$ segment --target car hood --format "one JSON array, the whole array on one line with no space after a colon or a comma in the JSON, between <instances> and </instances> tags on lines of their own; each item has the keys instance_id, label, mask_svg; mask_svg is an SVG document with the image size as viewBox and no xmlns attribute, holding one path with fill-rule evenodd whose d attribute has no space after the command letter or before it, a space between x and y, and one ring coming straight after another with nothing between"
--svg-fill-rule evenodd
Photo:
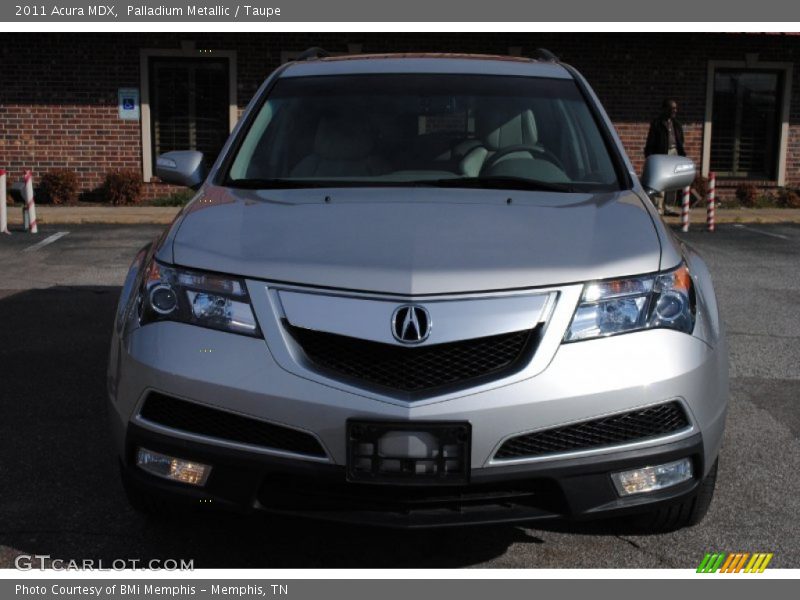
<instances>
[{"instance_id":1,"label":"car hood","mask_svg":"<svg viewBox=\"0 0 800 600\"><path fill-rule=\"evenodd\" d=\"M638 196L631 191L599 194L571 194L542 192L425 188L350 188L344 189L234 190L211 186L186 207L170 233L173 262L178 265L260 279L306 285L404 295L440 294L546 286L651 272L659 269L660 242L652 219Z\"/></svg>"}]
</instances>

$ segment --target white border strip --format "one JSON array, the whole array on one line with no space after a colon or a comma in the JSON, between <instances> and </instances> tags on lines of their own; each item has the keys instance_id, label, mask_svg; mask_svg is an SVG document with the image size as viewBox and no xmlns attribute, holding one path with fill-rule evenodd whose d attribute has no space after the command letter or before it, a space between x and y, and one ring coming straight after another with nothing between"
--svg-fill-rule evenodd
<instances>
[{"instance_id":1,"label":"white border strip","mask_svg":"<svg viewBox=\"0 0 800 600\"><path fill-rule=\"evenodd\" d=\"M262 22L165 22L161 21L125 22L80 22L68 21L60 22L14 21L15 29L30 32L84 32L101 33L146 32L172 32L197 34L204 31L241 33L246 32L358 32L369 33L392 32L456 32L460 33L539 32L591 32L610 33L614 32L697 33L777 33L791 31L800 31L800 22L731 22L727 23L641 22L409 22L296 22L284 21Z\"/></svg>"},{"instance_id":2,"label":"white border strip","mask_svg":"<svg viewBox=\"0 0 800 600\"><path fill-rule=\"evenodd\" d=\"M322 579L342 580L359 579L422 579L427 580L450 579L677 579L705 579L714 578L714 574L698 574L694 568L686 569L469 569L311 569L199 569L192 571L52 571L20 571L13 569L0 569L0 579L42 580L51 579L150 579L183 580L214 579L231 580L236 579L269 581L279 584L282 580L297 579L317 580ZM723 576L717 575L716 579L795 579L800 578L800 569L776 569L768 568L762 573L741 573ZM687 556L687 560L700 562L703 556Z\"/></svg>"}]
</instances>

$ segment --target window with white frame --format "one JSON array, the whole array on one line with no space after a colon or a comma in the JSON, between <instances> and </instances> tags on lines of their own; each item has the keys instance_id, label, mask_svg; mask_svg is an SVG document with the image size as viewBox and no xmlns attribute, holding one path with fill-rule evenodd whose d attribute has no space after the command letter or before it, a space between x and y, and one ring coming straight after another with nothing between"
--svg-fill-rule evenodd
<instances>
[{"instance_id":1,"label":"window with white frame","mask_svg":"<svg viewBox=\"0 0 800 600\"><path fill-rule=\"evenodd\" d=\"M142 109L141 127L144 181L150 181L155 171L155 162L158 155L174 150L197 150L203 152L207 164L213 163L238 118L236 51L196 49L193 42L181 42L181 49L141 49L140 54Z\"/></svg>"},{"instance_id":2,"label":"window with white frame","mask_svg":"<svg viewBox=\"0 0 800 600\"><path fill-rule=\"evenodd\" d=\"M710 166L712 170L724 177L771 180L777 178L780 135L780 107L782 98L783 80L781 71L729 69L717 69L714 75L713 112Z\"/></svg>"},{"instance_id":3,"label":"window with white frame","mask_svg":"<svg viewBox=\"0 0 800 600\"><path fill-rule=\"evenodd\" d=\"M744 61L722 60L709 61L708 70L702 163L702 173L707 176L712 171L722 178L776 182L778 186L785 185L793 63L759 61L758 54L747 54Z\"/></svg>"},{"instance_id":4,"label":"window with white frame","mask_svg":"<svg viewBox=\"0 0 800 600\"><path fill-rule=\"evenodd\" d=\"M196 150L202 152L207 162L213 163L227 138L229 129L228 59L196 59L176 57L151 57L150 62L150 96L152 155L154 162L158 155L175 150Z\"/></svg>"}]
</instances>

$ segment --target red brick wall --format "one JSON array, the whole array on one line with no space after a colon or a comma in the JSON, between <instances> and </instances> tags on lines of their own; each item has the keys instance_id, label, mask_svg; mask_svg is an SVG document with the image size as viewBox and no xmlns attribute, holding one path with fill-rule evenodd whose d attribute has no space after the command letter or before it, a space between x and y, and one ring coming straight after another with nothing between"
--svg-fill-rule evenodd
<instances>
[{"instance_id":1,"label":"red brick wall","mask_svg":"<svg viewBox=\"0 0 800 600\"><path fill-rule=\"evenodd\" d=\"M547 47L585 74L609 113L637 170L641 169L647 126L665 96L677 98L680 119L684 122L687 152L700 164L708 60L744 60L746 53L757 53L761 61L795 62L786 178L791 185L800 185L800 97L796 92L800 75L800 38L792 36L728 34L458 34L454 33L368 34L200 34L142 33L76 35L59 33L38 35L6 34L0 37L0 167L5 167L16 180L27 167L40 174L54 167L73 169L79 174L84 192L97 188L108 170L122 168L141 171L141 136L139 123L120 120L117 115L117 87L139 87L139 48L179 48L181 40L193 40L198 48L238 51L238 102L243 107L269 72L279 64L281 51L321 46L335 52L346 52L348 44L360 44L363 52L402 51L447 51L497 53L506 54L509 47L521 46L525 55L538 47ZM159 196L170 189L160 184L147 185L147 196Z\"/></svg>"}]
</instances>

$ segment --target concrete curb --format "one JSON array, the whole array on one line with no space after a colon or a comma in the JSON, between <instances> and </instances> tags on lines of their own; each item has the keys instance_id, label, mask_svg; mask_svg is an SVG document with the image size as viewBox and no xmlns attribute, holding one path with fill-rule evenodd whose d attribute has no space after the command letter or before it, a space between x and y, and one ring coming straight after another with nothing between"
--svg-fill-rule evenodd
<instances>
[{"instance_id":1,"label":"concrete curb","mask_svg":"<svg viewBox=\"0 0 800 600\"><path fill-rule=\"evenodd\" d=\"M111 207L86 207L37 205L37 219L39 224L52 225L77 224L170 224L179 211L181 207L143 207L133 206ZM9 225L22 225L22 211L19 205L9 206Z\"/></svg>"},{"instance_id":2,"label":"concrete curb","mask_svg":"<svg viewBox=\"0 0 800 600\"><path fill-rule=\"evenodd\" d=\"M792 223L800 223L800 209L749 209L745 208L729 209L717 209L715 215L715 224L726 223L759 224ZM706 211L704 207L690 210L690 229L705 228L706 220ZM680 225L680 216L676 214L663 217L664 221L670 225Z\"/></svg>"},{"instance_id":3,"label":"concrete curb","mask_svg":"<svg viewBox=\"0 0 800 600\"><path fill-rule=\"evenodd\" d=\"M136 206L108 207L54 206L38 205L37 210L38 223L48 225L79 224L170 224L179 211L181 207L140 207ZM800 224L800 209L723 209L716 211L716 223L796 223ZM697 208L690 211L690 228L705 227L706 217L705 208ZM19 205L9 206L9 225L19 226L22 222L21 209ZM668 225L678 225L680 220L678 215L668 215L663 218Z\"/></svg>"}]
</instances>

